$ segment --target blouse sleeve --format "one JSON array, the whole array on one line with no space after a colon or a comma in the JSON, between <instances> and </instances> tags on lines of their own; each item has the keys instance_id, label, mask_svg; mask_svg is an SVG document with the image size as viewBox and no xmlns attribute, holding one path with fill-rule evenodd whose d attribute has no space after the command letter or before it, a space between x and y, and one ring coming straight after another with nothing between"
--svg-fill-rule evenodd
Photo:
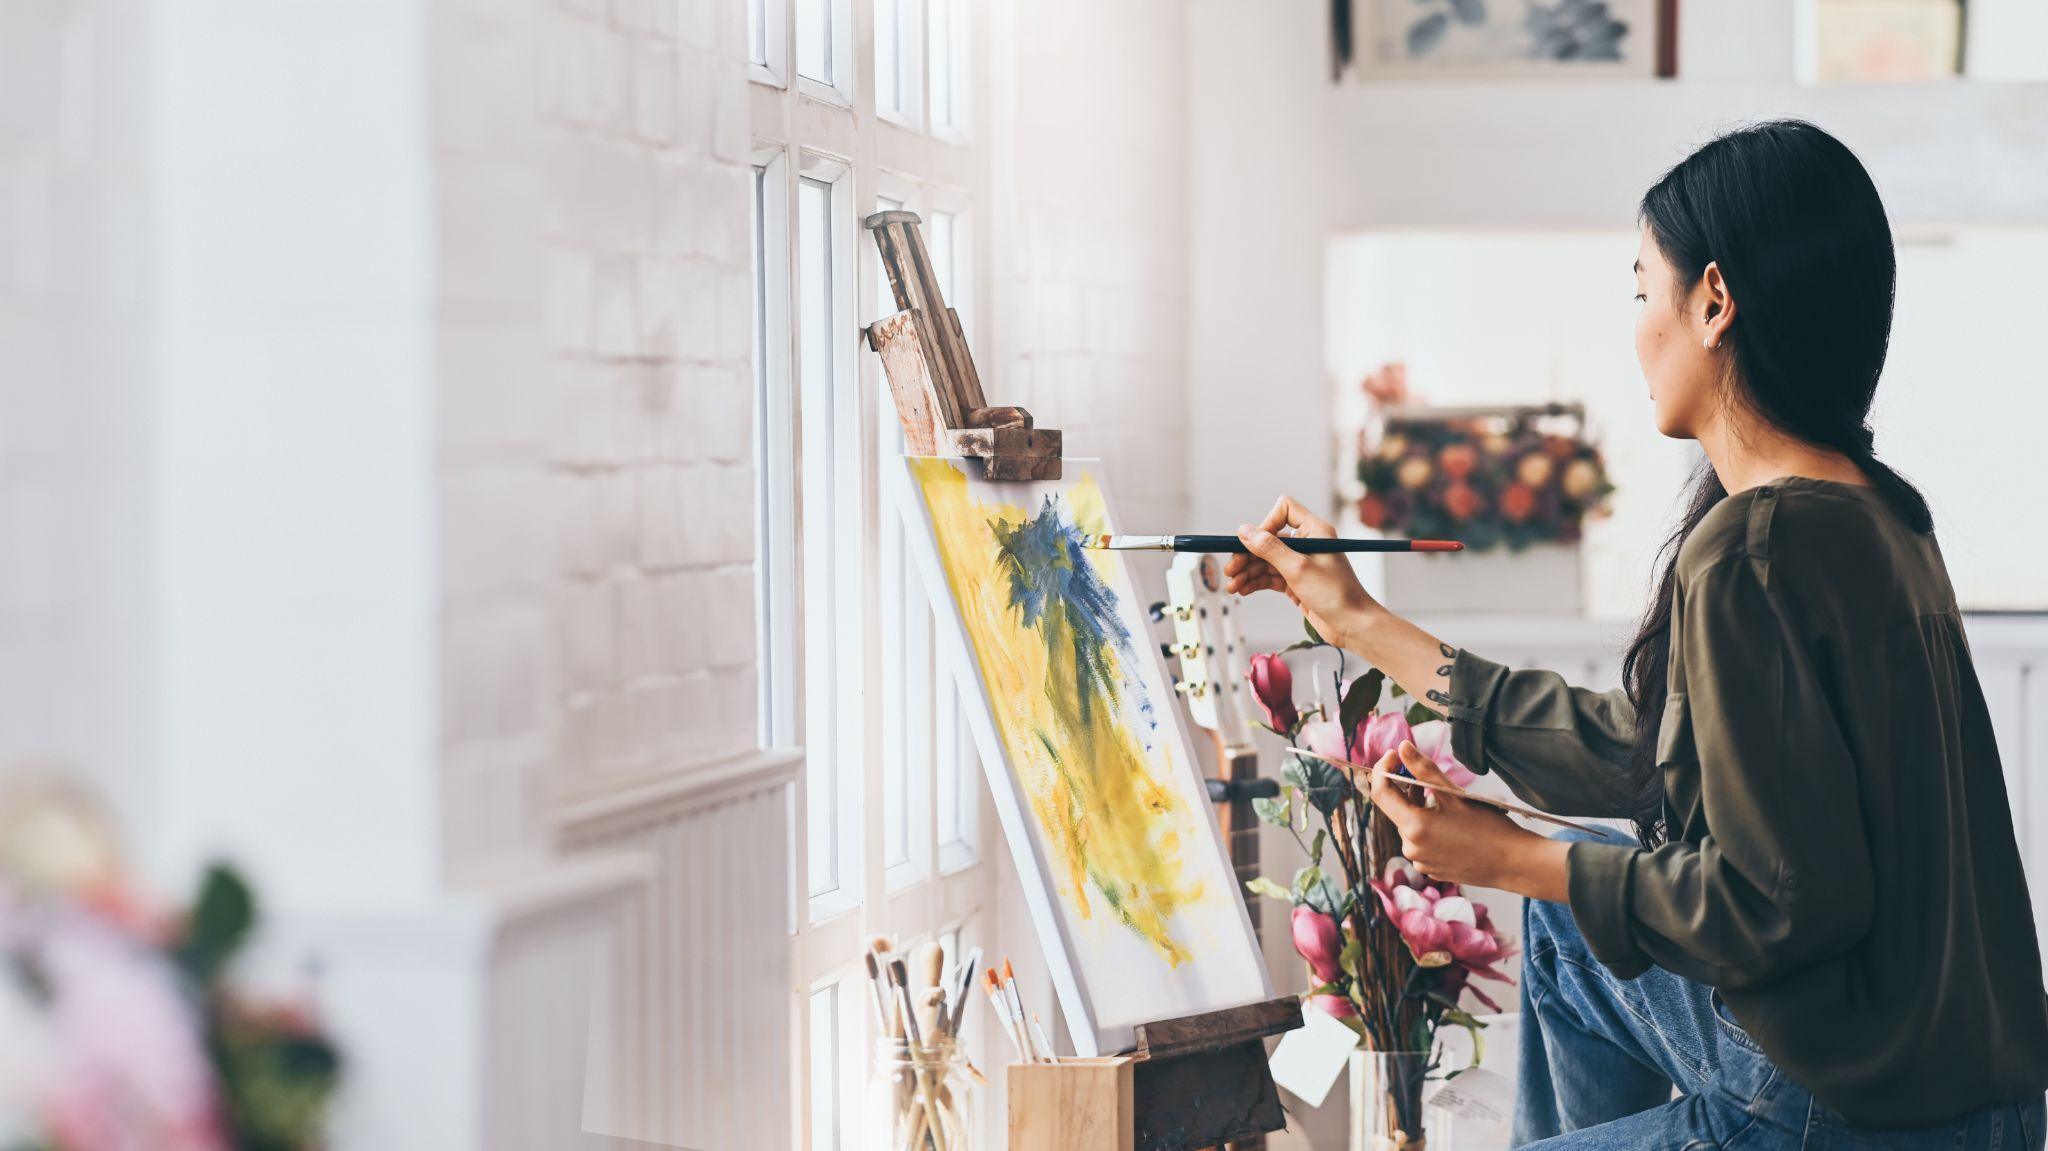
<instances>
[{"instance_id":1,"label":"blouse sleeve","mask_svg":"<svg viewBox=\"0 0 2048 1151\"><path fill-rule=\"evenodd\" d=\"M1525 802L1560 815L1613 816L1625 797L1627 766L1636 735L1635 710L1622 689L1600 693L1569 685L1558 673L1542 670L1512 670L1460 649L1452 663L1447 717L1451 728L1453 750L1460 762L1475 772L1496 772Z\"/></svg>"},{"instance_id":2,"label":"blouse sleeve","mask_svg":"<svg viewBox=\"0 0 2048 1151\"><path fill-rule=\"evenodd\" d=\"M1852 754L1782 597L1768 588L1745 556L1704 569L1684 588L1675 626L1672 689L1659 739L1659 762L1697 761L1706 833L1695 843L1676 839L1651 851L1611 844L1575 841L1568 854L1568 901L1594 955L1621 977L1632 978L1652 964L1715 987L1748 987L1845 950L1865 934L1872 918L1874 885Z\"/></svg>"}]
</instances>

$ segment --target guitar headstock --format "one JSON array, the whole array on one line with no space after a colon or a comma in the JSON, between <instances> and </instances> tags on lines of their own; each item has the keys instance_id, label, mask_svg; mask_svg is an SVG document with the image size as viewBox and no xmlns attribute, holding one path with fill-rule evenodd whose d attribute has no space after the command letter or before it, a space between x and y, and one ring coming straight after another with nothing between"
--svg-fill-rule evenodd
<instances>
[{"instance_id":1,"label":"guitar headstock","mask_svg":"<svg viewBox=\"0 0 2048 1151\"><path fill-rule=\"evenodd\" d=\"M1232 598L1223 589L1221 565L1214 554L1185 553L1177 556L1167 575L1169 599L1156 614L1172 621L1173 639L1163 647L1177 662L1180 676L1174 687L1185 699L1192 722L1213 734L1224 749L1240 748L1251 744L1245 656L1236 632Z\"/></svg>"}]
</instances>

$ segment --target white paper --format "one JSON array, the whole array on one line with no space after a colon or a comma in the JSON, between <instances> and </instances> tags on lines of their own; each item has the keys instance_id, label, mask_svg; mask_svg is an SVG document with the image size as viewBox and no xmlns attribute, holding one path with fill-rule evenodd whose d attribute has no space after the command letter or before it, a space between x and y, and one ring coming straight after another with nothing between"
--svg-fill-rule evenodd
<instances>
[{"instance_id":1,"label":"white paper","mask_svg":"<svg viewBox=\"0 0 2048 1151\"><path fill-rule=\"evenodd\" d=\"M1426 1102L1430 1106L1460 1117L1491 1123L1504 1124L1508 1122L1513 1103L1513 1084L1504 1076L1483 1068L1472 1068L1445 1082Z\"/></svg>"},{"instance_id":2,"label":"white paper","mask_svg":"<svg viewBox=\"0 0 2048 1151\"><path fill-rule=\"evenodd\" d=\"M1313 1107L1321 1106L1331 1087L1347 1067L1350 1054L1360 1044L1357 1033L1324 1012L1303 1006L1304 1027L1284 1035L1271 1056L1270 1065L1275 1082Z\"/></svg>"}]
</instances>

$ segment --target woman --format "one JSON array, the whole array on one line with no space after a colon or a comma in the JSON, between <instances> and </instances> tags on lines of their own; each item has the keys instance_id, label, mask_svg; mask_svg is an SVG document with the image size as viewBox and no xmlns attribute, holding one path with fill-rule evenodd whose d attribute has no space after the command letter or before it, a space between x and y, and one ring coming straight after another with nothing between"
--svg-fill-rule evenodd
<instances>
[{"instance_id":1,"label":"woman","mask_svg":"<svg viewBox=\"0 0 2048 1151\"><path fill-rule=\"evenodd\" d=\"M1447 800L1424 807L1381 777L1399 761L1420 778L1442 778L1410 744L1377 763L1371 795L1401 830L1405 852L1426 875L1527 895L1516 1142L1574 1148L2043 1147L2048 1021L2035 929L1988 715L1924 499L1874 454L1866 417L1886 354L1896 273L1891 235L1875 186L1850 150L1811 124L1777 121L1717 138L1663 176L1641 202L1636 345L1660 433L1698 441L1705 457L1640 631L1623 660L1625 689L1596 695L1542 671L1513 671L1444 643L1374 602L1341 558L1300 556L1274 534L1332 535L1331 526L1284 498L1228 568L1233 591L1284 590L1320 631L1448 714L1458 759L1556 814L1632 817L1638 839L1542 838L1482 806Z\"/></svg>"}]
</instances>

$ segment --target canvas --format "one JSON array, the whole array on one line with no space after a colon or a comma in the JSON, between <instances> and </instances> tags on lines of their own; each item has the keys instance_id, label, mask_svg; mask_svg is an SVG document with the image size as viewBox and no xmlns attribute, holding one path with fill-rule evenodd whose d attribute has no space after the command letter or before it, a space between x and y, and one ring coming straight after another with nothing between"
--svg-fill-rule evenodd
<instances>
[{"instance_id":1,"label":"canvas","mask_svg":"<svg viewBox=\"0 0 2048 1151\"><path fill-rule=\"evenodd\" d=\"M943 645L959 670L968 715L1078 1053L1089 1056L1130 1049L1136 1025L1270 999L1272 989L1146 616L1121 553L1082 549L1083 537L1115 530L1096 469L1085 461L1067 461L1061 482L989 483L972 461L915 457L906 461L908 533L936 612Z\"/></svg>"}]
</instances>

